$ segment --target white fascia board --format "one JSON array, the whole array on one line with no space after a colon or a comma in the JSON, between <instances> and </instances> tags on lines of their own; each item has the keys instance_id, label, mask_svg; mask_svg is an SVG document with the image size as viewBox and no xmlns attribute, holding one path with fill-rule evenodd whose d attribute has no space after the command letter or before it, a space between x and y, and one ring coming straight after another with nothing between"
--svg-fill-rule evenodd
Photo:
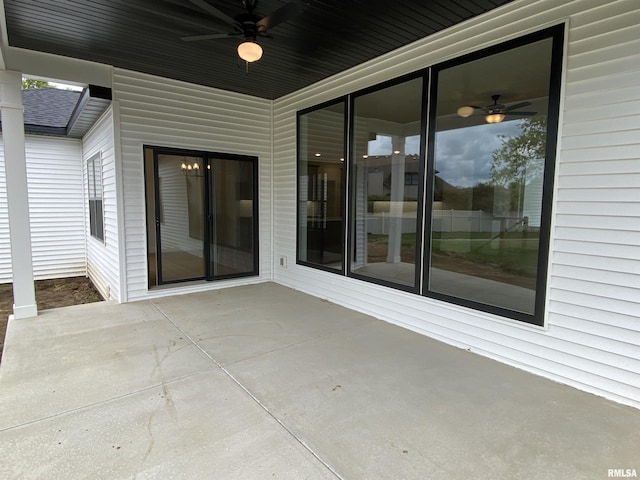
<instances>
[{"instance_id":1,"label":"white fascia board","mask_svg":"<svg viewBox=\"0 0 640 480\"><path fill-rule=\"evenodd\" d=\"M81 85L94 85L111 88L112 84L112 66L93 62L19 48L9 46L5 48L4 59L7 69L21 72L26 75Z\"/></svg>"}]
</instances>

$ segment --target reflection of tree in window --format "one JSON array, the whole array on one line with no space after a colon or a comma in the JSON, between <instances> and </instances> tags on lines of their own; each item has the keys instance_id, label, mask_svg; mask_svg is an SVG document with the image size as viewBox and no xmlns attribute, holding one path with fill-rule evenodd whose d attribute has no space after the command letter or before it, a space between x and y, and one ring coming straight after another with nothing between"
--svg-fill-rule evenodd
<instances>
[{"instance_id":1,"label":"reflection of tree in window","mask_svg":"<svg viewBox=\"0 0 640 480\"><path fill-rule=\"evenodd\" d=\"M527 199L531 197L531 190L539 190L539 201L541 201L541 185L544 167L547 123L546 116L536 116L518 122L521 134L508 138L501 134L502 146L493 152L491 168L491 177L493 184L510 190L509 209L521 213L528 226L540 226L540 208L536 209L537 215L533 219L525 214L530 213L527 208Z\"/></svg>"},{"instance_id":2,"label":"reflection of tree in window","mask_svg":"<svg viewBox=\"0 0 640 480\"><path fill-rule=\"evenodd\" d=\"M520 133L515 135L497 134L501 144L491 154L489 179L484 173L483 158L470 158L475 164L468 173L457 169L458 177L453 177L451 183L445 180L436 172L434 187L434 223L432 255L432 266L448 270L534 289L537 269L537 254L538 228L540 224L546 131L546 116L537 116L515 122ZM447 137L462 139L469 127L443 132ZM493 126L471 127L483 130L482 134L489 143ZM446 150L442 149L437 165L448 168ZM464 185L470 179L476 179L472 185Z\"/></svg>"}]
</instances>

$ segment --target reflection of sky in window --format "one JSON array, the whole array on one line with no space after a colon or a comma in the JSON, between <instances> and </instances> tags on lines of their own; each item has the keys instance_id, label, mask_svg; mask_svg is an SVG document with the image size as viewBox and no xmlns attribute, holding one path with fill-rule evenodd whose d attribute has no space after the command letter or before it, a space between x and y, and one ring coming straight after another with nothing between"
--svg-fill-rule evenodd
<instances>
[{"instance_id":1,"label":"reflection of sky in window","mask_svg":"<svg viewBox=\"0 0 640 480\"><path fill-rule=\"evenodd\" d=\"M373 156L391 155L393 146L392 143L392 137L384 135L376 135L376 139L368 142L368 155ZM413 154L418 155L420 152L420 135L414 135L412 136L405 137L404 146L404 152L407 156Z\"/></svg>"},{"instance_id":2,"label":"reflection of sky in window","mask_svg":"<svg viewBox=\"0 0 640 480\"><path fill-rule=\"evenodd\" d=\"M376 135L376 139L368 141L368 155L372 156L387 155L391 155L392 151L392 139L390 136Z\"/></svg>"},{"instance_id":3,"label":"reflection of sky in window","mask_svg":"<svg viewBox=\"0 0 640 480\"><path fill-rule=\"evenodd\" d=\"M507 137L516 136L522 132L519 127L520 121L507 121L497 124L485 124L436 132L435 143L435 165L438 177L455 186L464 187L474 186L479 182L485 182L489 181L491 174L490 170L493 152L503 144L500 135Z\"/></svg>"},{"instance_id":4,"label":"reflection of sky in window","mask_svg":"<svg viewBox=\"0 0 640 480\"><path fill-rule=\"evenodd\" d=\"M409 136L405 138L405 154L410 155L418 155L420 152L420 135L412 135L414 136Z\"/></svg>"}]
</instances>

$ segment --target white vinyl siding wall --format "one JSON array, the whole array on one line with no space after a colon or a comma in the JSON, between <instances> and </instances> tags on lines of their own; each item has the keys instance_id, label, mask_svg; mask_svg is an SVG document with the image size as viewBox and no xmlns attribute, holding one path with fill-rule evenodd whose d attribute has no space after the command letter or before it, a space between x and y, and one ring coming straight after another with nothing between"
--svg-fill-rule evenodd
<instances>
[{"instance_id":1,"label":"white vinyl siding wall","mask_svg":"<svg viewBox=\"0 0 640 480\"><path fill-rule=\"evenodd\" d=\"M87 251L87 274L105 299L121 300L120 285L118 231L117 217L118 213L118 206L116 183L116 168L114 148L114 130L113 107L109 107L106 111L83 138L84 206L85 210L86 228L85 232ZM90 234L88 195L88 181L87 160L99 153L101 157L102 197L103 205L104 233L104 242Z\"/></svg>"},{"instance_id":2,"label":"white vinyl siding wall","mask_svg":"<svg viewBox=\"0 0 640 480\"><path fill-rule=\"evenodd\" d=\"M113 94L120 107L120 137L124 199L126 259L126 282L128 286L128 300L133 300L171 294L205 290L271 279L272 261L271 224L271 109L272 101L119 69L114 69ZM148 290L143 155L143 145L158 146L257 156L259 172L259 214L260 276L231 280L174 286L158 290Z\"/></svg>"},{"instance_id":3,"label":"white vinyl siding wall","mask_svg":"<svg viewBox=\"0 0 640 480\"><path fill-rule=\"evenodd\" d=\"M517 0L512 3L276 101L274 105L274 255L290 257L287 268L277 266L274 275L276 281L518 367L636 407L640 406L640 193L640 4L635 0L608 1L594 0ZM296 149L296 111L460 55L566 21L568 25L559 146L557 161L549 280L545 329L461 307L295 265Z\"/></svg>"},{"instance_id":4,"label":"white vinyl siding wall","mask_svg":"<svg viewBox=\"0 0 640 480\"><path fill-rule=\"evenodd\" d=\"M0 156L1 154L0 163L0 283L8 283L12 281L12 275L11 252L8 212L8 208L6 184L6 174L4 156L4 148L0 141Z\"/></svg>"},{"instance_id":5,"label":"white vinyl siding wall","mask_svg":"<svg viewBox=\"0 0 640 480\"><path fill-rule=\"evenodd\" d=\"M80 140L42 136L26 135L25 142L33 267L36 280L86 275L86 262L84 232L84 212L82 182L82 146ZM0 283L12 282L12 270L11 263L3 145L0 138Z\"/></svg>"}]
</instances>

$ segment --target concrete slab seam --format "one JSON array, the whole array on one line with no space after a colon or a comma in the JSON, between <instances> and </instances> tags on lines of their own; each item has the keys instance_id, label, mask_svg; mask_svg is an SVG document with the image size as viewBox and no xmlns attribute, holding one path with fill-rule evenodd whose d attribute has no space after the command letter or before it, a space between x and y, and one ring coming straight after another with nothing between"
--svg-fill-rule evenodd
<instances>
[{"instance_id":1,"label":"concrete slab seam","mask_svg":"<svg viewBox=\"0 0 640 480\"><path fill-rule=\"evenodd\" d=\"M290 429L274 414L247 388L229 371L208 353L185 331L181 328L157 305L152 300L148 300L176 329L190 341L205 355L231 380L249 396L263 411L283 428L286 432L339 480L346 480L330 465L324 460L302 439Z\"/></svg>"},{"instance_id":2,"label":"concrete slab seam","mask_svg":"<svg viewBox=\"0 0 640 480\"><path fill-rule=\"evenodd\" d=\"M0 433L9 431L47 421L55 418L98 407L130 397L148 391L159 388L165 385L169 385L195 376L202 375L206 371L202 371L192 373L166 381L162 381L156 384L140 389L110 398L98 402L90 403L85 405L46 416L18 424L7 427L0 428Z\"/></svg>"},{"instance_id":3,"label":"concrete slab seam","mask_svg":"<svg viewBox=\"0 0 640 480\"><path fill-rule=\"evenodd\" d=\"M225 363L228 366L232 366L245 361L254 360L267 355L293 348L322 339L330 337L339 333L344 334L348 332L366 328L370 326L371 322L361 325L355 325L347 327L346 328L334 331L322 333L312 337L298 341L276 348L254 354L245 358ZM219 337L209 337L212 338L221 338Z\"/></svg>"}]
</instances>

